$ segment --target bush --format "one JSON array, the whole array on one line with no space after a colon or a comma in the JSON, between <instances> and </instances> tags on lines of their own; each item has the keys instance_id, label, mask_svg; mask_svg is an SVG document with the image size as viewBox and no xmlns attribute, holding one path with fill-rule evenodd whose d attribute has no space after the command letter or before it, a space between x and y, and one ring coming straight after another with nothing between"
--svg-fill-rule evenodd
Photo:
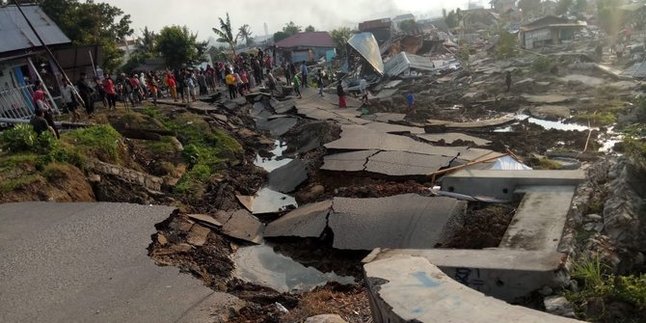
<instances>
[{"instance_id":1,"label":"bush","mask_svg":"<svg viewBox=\"0 0 646 323\"><path fill-rule=\"evenodd\" d=\"M0 135L0 144L3 150L8 150L12 152L24 152L33 151L36 144L37 139L37 135L30 125L26 124L18 124L12 128L4 131Z\"/></svg>"},{"instance_id":2,"label":"bush","mask_svg":"<svg viewBox=\"0 0 646 323\"><path fill-rule=\"evenodd\" d=\"M535 59L532 64L532 69L537 72L542 73L544 73L550 71L551 67L551 62L549 58L542 56L540 56Z\"/></svg>"},{"instance_id":3,"label":"bush","mask_svg":"<svg viewBox=\"0 0 646 323\"><path fill-rule=\"evenodd\" d=\"M93 156L104 162L114 163L120 161L119 148L119 144L122 137L116 130L109 125L96 125L91 127L75 130L68 133L63 136L63 140L68 144L68 150L77 156Z\"/></svg>"}]
</instances>

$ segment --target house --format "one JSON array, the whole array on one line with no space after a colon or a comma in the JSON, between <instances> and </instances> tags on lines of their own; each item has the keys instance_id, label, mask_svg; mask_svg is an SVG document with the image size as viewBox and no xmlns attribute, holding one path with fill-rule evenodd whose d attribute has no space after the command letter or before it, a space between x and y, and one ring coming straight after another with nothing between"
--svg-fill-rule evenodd
<instances>
[{"instance_id":1,"label":"house","mask_svg":"<svg viewBox=\"0 0 646 323\"><path fill-rule=\"evenodd\" d=\"M0 118L7 118L11 119L28 118L34 111L31 95L33 91L30 83L40 78L54 90L46 91L51 101L57 95L61 74L50 62L50 58L46 55L43 45L38 39L19 10L15 5L7 5L0 8L0 60ZM53 50L60 49L72 42L53 21L37 5L20 5L23 11L38 33L45 44ZM55 103L53 108L57 109Z\"/></svg>"},{"instance_id":2,"label":"house","mask_svg":"<svg viewBox=\"0 0 646 323\"><path fill-rule=\"evenodd\" d=\"M519 36L522 48L531 49L548 45L560 44L564 41L573 40L575 32L583 28L585 28L586 24L577 22L573 23L566 19L554 16L547 16L521 26Z\"/></svg>"},{"instance_id":3,"label":"house","mask_svg":"<svg viewBox=\"0 0 646 323\"><path fill-rule=\"evenodd\" d=\"M379 44L381 44L385 42L391 38L394 30L393 21L389 18L383 18L374 20L366 21L359 23L358 28L360 32L368 32L372 33Z\"/></svg>"},{"instance_id":4,"label":"house","mask_svg":"<svg viewBox=\"0 0 646 323\"><path fill-rule=\"evenodd\" d=\"M318 32L306 32L298 33L275 43L276 52L278 56L287 61L294 63L305 61L310 62L318 60L322 57L329 61L336 56L336 46L329 33L324 31L320 31Z\"/></svg>"}]
</instances>

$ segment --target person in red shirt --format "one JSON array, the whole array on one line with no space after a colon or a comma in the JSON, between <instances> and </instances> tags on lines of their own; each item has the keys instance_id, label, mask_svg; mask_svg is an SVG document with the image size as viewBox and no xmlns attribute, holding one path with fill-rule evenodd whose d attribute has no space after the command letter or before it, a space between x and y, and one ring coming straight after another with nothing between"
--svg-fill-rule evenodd
<instances>
[{"instance_id":1,"label":"person in red shirt","mask_svg":"<svg viewBox=\"0 0 646 323\"><path fill-rule=\"evenodd\" d=\"M173 74L169 71L168 70L165 76L165 81L167 85L172 98L173 98L174 102L178 102L177 95L177 83L175 79Z\"/></svg>"},{"instance_id":2,"label":"person in red shirt","mask_svg":"<svg viewBox=\"0 0 646 323\"><path fill-rule=\"evenodd\" d=\"M103 82L103 87L106 94L106 98L108 102L108 106L109 110L116 109L116 92L114 83L109 74L107 74Z\"/></svg>"}]
</instances>

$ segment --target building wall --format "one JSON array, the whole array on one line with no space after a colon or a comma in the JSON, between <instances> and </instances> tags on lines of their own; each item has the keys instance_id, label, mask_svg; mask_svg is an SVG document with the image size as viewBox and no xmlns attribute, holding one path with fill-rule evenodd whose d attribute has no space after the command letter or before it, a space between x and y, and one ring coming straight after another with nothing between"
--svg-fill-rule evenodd
<instances>
[{"instance_id":1,"label":"building wall","mask_svg":"<svg viewBox=\"0 0 646 323\"><path fill-rule=\"evenodd\" d=\"M553 38L552 31L548 28L544 28L525 32L523 33L524 41L524 48L529 49L542 46L544 44L553 42Z\"/></svg>"},{"instance_id":2,"label":"building wall","mask_svg":"<svg viewBox=\"0 0 646 323\"><path fill-rule=\"evenodd\" d=\"M291 51L291 63L298 63L304 61L318 61L322 57L326 57L329 51L335 51L335 48L319 47L313 47L315 48L301 49L296 49Z\"/></svg>"}]
</instances>

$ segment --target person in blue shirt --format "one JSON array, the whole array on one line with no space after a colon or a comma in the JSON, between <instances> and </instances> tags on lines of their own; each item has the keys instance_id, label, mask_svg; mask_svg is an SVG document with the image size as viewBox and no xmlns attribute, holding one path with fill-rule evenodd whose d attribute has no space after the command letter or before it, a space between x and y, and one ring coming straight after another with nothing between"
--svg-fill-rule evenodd
<instances>
[{"instance_id":1,"label":"person in blue shirt","mask_svg":"<svg viewBox=\"0 0 646 323\"><path fill-rule=\"evenodd\" d=\"M415 105L415 99L414 95L412 91L409 91L406 95L406 100L408 108L408 112L415 112L415 108L414 103Z\"/></svg>"}]
</instances>

